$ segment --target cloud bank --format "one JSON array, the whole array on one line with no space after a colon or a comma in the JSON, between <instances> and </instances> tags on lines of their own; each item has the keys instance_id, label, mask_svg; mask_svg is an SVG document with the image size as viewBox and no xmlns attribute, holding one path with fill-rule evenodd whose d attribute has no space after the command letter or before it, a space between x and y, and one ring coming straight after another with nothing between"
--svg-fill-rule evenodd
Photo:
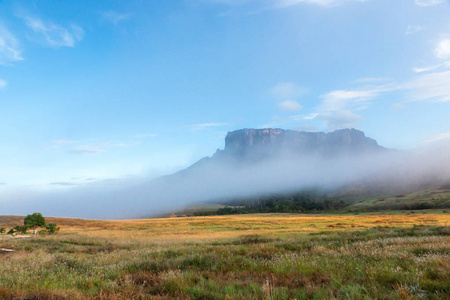
<instances>
[{"instance_id":1,"label":"cloud bank","mask_svg":"<svg viewBox=\"0 0 450 300\"><path fill-rule=\"evenodd\" d=\"M296 191L312 187L329 190L360 183L393 186L403 189L424 184L437 184L450 182L450 158L447 154L450 149L448 132L428 140L420 149L408 152L389 151L363 155L345 155L329 157L315 155L301 156L291 153L285 153L278 157L251 164L239 164L232 160L221 161L205 158L190 168L172 175L150 180L144 177L86 183L80 187L78 180L55 182L51 184L62 187L57 191L40 191L31 189L8 190L4 187L0 195L0 214L27 214L31 212L38 211L48 216L73 217L110 219L149 217L178 209L190 204L206 201L223 201L237 197Z\"/></svg>"}]
</instances>

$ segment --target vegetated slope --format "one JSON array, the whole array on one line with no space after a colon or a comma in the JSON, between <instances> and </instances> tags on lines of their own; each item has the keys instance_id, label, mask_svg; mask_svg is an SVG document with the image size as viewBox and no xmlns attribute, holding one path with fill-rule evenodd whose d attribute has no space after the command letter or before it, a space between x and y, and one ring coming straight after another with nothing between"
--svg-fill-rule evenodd
<instances>
[{"instance_id":1,"label":"vegetated slope","mask_svg":"<svg viewBox=\"0 0 450 300\"><path fill-rule=\"evenodd\" d=\"M388 195L380 195L382 196L363 198L348 206L348 209L359 210L379 211L380 210L391 210L395 209L408 210L436 209L441 208L445 209L450 207L450 189L448 185L442 186L435 186L420 190L407 193Z\"/></svg>"},{"instance_id":2,"label":"vegetated slope","mask_svg":"<svg viewBox=\"0 0 450 300\"><path fill-rule=\"evenodd\" d=\"M404 188L402 194L391 191L371 192L361 189L354 188L350 189L345 189L329 192L309 189L294 193L274 194L241 198L237 198L220 202L226 206L215 210L209 209L195 210L195 206L188 210L191 215L203 216L210 215L249 214L250 213L295 213L352 212L400 210L450 209L450 190L448 186L434 186L417 191L410 188L410 192L405 192Z\"/></svg>"}]
</instances>

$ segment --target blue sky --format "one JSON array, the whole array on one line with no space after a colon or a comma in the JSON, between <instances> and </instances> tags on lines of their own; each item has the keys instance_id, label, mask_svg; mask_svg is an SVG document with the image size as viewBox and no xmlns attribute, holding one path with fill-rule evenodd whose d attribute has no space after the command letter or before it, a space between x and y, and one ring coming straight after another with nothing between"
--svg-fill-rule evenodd
<instances>
[{"instance_id":1,"label":"blue sky","mask_svg":"<svg viewBox=\"0 0 450 300\"><path fill-rule=\"evenodd\" d=\"M328 131L349 127L359 128L387 148L410 149L437 140L450 139L450 4L444 0L280 0L80 1L3 1L0 6L0 154L4 159L0 166L0 190L27 187L50 189L86 184L107 179L134 176L156 176L170 173L185 167L223 147L226 133L235 129L271 127L312 131Z\"/></svg>"}]
</instances>

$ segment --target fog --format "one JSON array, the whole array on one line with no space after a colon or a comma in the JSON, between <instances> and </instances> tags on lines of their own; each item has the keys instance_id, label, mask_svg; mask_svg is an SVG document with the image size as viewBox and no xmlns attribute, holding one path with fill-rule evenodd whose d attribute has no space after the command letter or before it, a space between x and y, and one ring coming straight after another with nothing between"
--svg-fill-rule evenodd
<instances>
[{"instance_id":1,"label":"fog","mask_svg":"<svg viewBox=\"0 0 450 300\"><path fill-rule=\"evenodd\" d=\"M230 159L206 158L190 168L175 174L155 179L149 179L145 177L97 182L85 186L63 189L56 191L41 191L31 188L25 188L4 191L0 196L0 215L22 215L34 212L40 212L47 216L107 219L143 218L157 216L163 213L172 212L194 203L209 201L222 201L239 197L299 191L305 188L318 188L330 191L347 186L357 185L375 189L387 188L400 190L413 189L422 185L437 185L450 181L450 143L435 143L407 151L390 150L373 154L328 156L310 155L300 155L289 153L251 163Z\"/></svg>"}]
</instances>

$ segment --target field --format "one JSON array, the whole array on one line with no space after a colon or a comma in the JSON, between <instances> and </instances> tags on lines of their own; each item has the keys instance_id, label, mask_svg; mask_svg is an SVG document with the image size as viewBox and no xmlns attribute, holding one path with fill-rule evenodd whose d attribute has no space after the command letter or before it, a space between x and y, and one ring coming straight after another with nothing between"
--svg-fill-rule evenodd
<instances>
[{"instance_id":1,"label":"field","mask_svg":"<svg viewBox=\"0 0 450 300\"><path fill-rule=\"evenodd\" d=\"M322 215L270 214L113 221L99 221L57 218L47 218L47 222L56 222L62 228L59 234L22 238L0 235L0 248L15 249L12 253L0 254L0 299L275 299L449 299L450 292L450 214L436 210L425 213L396 213L356 215ZM0 227L11 227L19 224L24 217L0 216Z\"/></svg>"}]
</instances>

